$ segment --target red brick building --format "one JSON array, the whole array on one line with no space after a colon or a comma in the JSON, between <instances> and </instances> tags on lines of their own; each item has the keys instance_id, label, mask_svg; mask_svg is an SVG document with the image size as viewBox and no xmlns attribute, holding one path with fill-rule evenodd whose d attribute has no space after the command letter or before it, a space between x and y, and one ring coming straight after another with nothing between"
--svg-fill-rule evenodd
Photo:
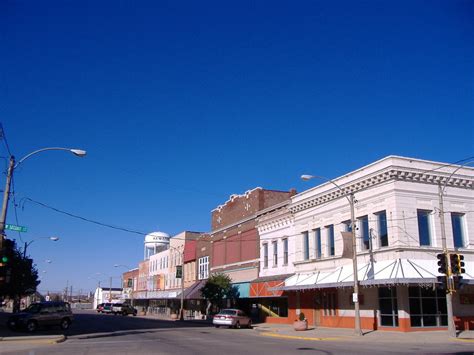
<instances>
[{"instance_id":1,"label":"red brick building","mask_svg":"<svg viewBox=\"0 0 474 355\"><path fill-rule=\"evenodd\" d=\"M230 277L240 293L239 306L249 311L251 306L250 293L250 282L258 278L259 268L259 236L257 228L257 218L260 214L265 213L283 203L296 193L296 190L284 191L268 190L258 187L241 195L231 195L229 200L212 211L211 232L209 238L212 244L211 252L209 260L211 273L225 273ZM202 247L207 248L206 244L201 240Z\"/></svg>"}]
</instances>

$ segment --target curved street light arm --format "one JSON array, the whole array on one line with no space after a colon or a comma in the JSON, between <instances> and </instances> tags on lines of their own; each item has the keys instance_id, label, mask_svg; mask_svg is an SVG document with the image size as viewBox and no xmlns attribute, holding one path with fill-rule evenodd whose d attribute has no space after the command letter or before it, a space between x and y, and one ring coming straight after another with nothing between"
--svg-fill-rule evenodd
<instances>
[{"instance_id":1,"label":"curved street light arm","mask_svg":"<svg viewBox=\"0 0 474 355\"><path fill-rule=\"evenodd\" d=\"M441 194L442 192L443 196L448 183L452 177L456 172L462 168L467 166L469 164L474 163L474 159L472 160L470 160L459 166L449 175L442 187Z\"/></svg>"},{"instance_id":2,"label":"curved street light arm","mask_svg":"<svg viewBox=\"0 0 474 355\"><path fill-rule=\"evenodd\" d=\"M344 195L343 196L347 199L350 204L352 203L348 195L340 185L339 185L331 179L327 178L323 176L315 175L303 175L300 177L304 180L309 180L313 178L318 178L326 181L332 184L338 188Z\"/></svg>"},{"instance_id":3,"label":"curved street light arm","mask_svg":"<svg viewBox=\"0 0 474 355\"><path fill-rule=\"evenodd\" d=\"M39 149L28 154L22 158L14 165L13 169L17 168L21 163L33 155L44 151L55 150L59 150L72 152L74 154L79 157L83 157L86 155L86 151L78 149L65 148L61 147L49 147L45 148Z\"/></svg>"}]
</instances>

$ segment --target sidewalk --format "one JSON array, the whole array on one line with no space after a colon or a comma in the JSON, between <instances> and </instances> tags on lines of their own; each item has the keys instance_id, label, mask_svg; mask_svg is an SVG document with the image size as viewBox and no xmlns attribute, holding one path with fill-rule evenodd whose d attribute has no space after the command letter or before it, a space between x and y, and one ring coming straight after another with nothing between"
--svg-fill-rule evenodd
<instances>
[{"instance_id":1,"label":"sidewalk","mask_svg":"<svg viewBox=\"0 0 474 355\"><path fill-rule=\"evenodd\" d=\"M299 339L311 341L350 341L363 342L370 341L384 343L415 343L419 344L428 343L445 343L448 341L471 342L474 347L474 331L462 331L457 338L450 338L447 331L430 331L408 332L384 331L379 330L375 331L364 331L364 336L356 336L353 329L339 328L309 327L308 331L295 331L291 325L285 324L272 324L262 323L254 325L254 330L258 331L263 336L292 339Z\"/></svg>"}]
</instances>

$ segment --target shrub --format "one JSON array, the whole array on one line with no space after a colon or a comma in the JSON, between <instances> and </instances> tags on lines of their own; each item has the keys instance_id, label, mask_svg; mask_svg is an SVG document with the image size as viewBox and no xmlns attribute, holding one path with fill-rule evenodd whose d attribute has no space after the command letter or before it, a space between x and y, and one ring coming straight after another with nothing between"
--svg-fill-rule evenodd
<instances>
[{"instance_id":1,"label":"shrub","mask_svg":"<svg viewBox=\"0 0 474 355\"><path fill-rule=\"evenodd\" d=\"M305 320L305 316L303 312L302 311L299 315L299 319L300 321L304 321Z\"/></svg>"}]
</instances>

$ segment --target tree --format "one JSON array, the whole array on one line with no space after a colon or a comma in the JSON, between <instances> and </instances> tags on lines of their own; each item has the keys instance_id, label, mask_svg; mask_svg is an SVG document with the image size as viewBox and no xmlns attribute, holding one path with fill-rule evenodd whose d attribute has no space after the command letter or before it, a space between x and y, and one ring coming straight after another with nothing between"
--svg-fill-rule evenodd
<instances>
[{"instance_id":1,"label":"tree","mask_svg":"<svg viewBox=\"0 0 474 355\"><path fill-rule=\"evenodd\" d=\"M14 245L13 249L12 258L8 262L7 268L9 269L9 275L6 282L0 287L0 296L9 298L14 300L14 310L18 309L19 301L21 297L33 294L36 292L37 286L41 283L38 279L38 272L31 259L24 257L22 251Z\"/></svg>"},{"instance_id":2,"label":"tree","mask_svg":"<svg viewBox=\"0 0 474 355\"><path fill-rule=\"evenodd\" d=\"M222 308L222 303L225 298L234 300L239 297L239 293L236 287L232 285L232 280L228 275L219 273L211 275L201 290L202 296L212 304L217 306L218 308Z\"/></svg>"}]
</instances>

